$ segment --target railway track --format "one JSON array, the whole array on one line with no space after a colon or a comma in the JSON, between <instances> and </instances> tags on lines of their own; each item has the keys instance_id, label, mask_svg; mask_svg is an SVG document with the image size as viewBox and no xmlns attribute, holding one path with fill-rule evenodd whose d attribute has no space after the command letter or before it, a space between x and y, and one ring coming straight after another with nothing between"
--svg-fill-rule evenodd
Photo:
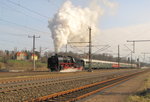
<instances>
[{"instance_id":1,"label":"railway track","mask_svg":"<svg viewBox=\"0 0 150 102\"><path fill-rule=\"evenodd\" d=\"M26 73L20 72L22 73L16 72L15 73L9 72L0 72L0 84L7 84L16 83L25 82L39 80L53 79L56 78L72 76L72 74L75 74L75 72L71 73L71 74L69 73L65 74L67 73L52 72L24 72ZM76 74L80 75L85 73L83 72L81 73L80 71L79 73ZM14 75L8 75L10 74L12 74ZM15 75L13 74L17 74L18 75ZM4 75L1 75L2 74Z\"/></svg>"},{"instance_id":2,"label":"railway track","mask_svg":"<svg viewBox=\"0 0 150 102\"><path fill-rule=\"evenodd\" d=\"M39 72L36 73L37 72L27 74L25 73L26 74L22 73L21 72L22 75L9 78L9 77L5 78L1 78L0 80L0 84L6 84L11 83L24 82L37 80L41 80L45 79L54 78L66 76L65 74L57 73L51 73L53 72L45 73L45 74L41 72L43 74L39 74ZM5 74L4 72L3 74ZM9 74L8 72L7 74ZM4 76L6 77L6 75Z\"/></svg>"},{"instance_id":3,"label":"railway track","mask_svg":"<svg viewBox=\"0 0 150 102\"><path fill-rule=\"evenodd\" d=\"M15 79L10 81L9 80L9 84L7 83L6 83L7 81L3 84L0 84L0 91L1 93L5 93L11 91L19 90L21 89L25 89L33 87L37 87L49 85L52 85L60 83L64 83L71 82L79 80L91 79L91 76L87 75L79 75L81 76L76 76L60 77L49 77L33 78L25 79L25 78L18 80L15 81ZM104 76L102 73L101 78L107 76L107 79L108 78L116 77L117 76L116 73L112 73L109 75L105 74ZM94 74L93 73L92 78L98 78L100 77L99 73L98 74ZM121 72L119 75L118 73L118 77L120 74L122 74ZM122 72L124 73L126 72ZM126 73L128 73L127 71Z\"/></svg>"},{"instance_id":4,"label":"railway track","mask_svg":"<svg viewBox=\"0 0 150 102\"><path fill-rule=\"evenodd\" d=\"M130 79L135 76L141 74L145 72L148 72L146 71L139 71L141 72L136 72L131 74L120 76L119 76L115 78L110 79L103 81L91 84L76 88L69 90L56 93L46 96L41 97L34 99L33 99L29 101L25 101L28 102L74 102L78 100L93 94L105 89L113 86L129 79Z\"/></svg>"},{"instance_id":5,"label":"railway track","mask_svg":"<svg viewBox=\"0 0 150 102\"><path fill-rule=\"evenodd\" d=\"M49 74L51 72L45 71L41 72L43 71L39 72L41 71L36 71L34 72L0 72L0 78L11 78L9 77L13 78L12 77L25 76L29 76L42 75Z\"/></svg>"},{"instance_id":6,"label":"railway track","mask_svg":"<svg viewBox=\"0 0 150 102\"><path fill-rule=\"evenodd\" d=\"M16 73L8 72L0 72L0 84L5 84L16 83L25 82L39 80L52 79L62 77L68 76L72 76L72 74L69 75L69 74L54 72L24 72L26 73L20 72L22 73L14 72ZM76 74L80 75L79 76L85 73L85 72L82 73L80 72ZM9 74L14 74L12 75L11 75ZM112 72L114 71L113 69ZM13 75L15 74L17 75Z\"/></svg>"},{"instance_id":7,"label":"railway track","mask_svg":"<svg viewBox=\"0 0 150 102\"><path fill-rule=\"evenodd\" d=\"M0 100L5 100L2 102L15 102L19 100L20 102L43 96L47 96L47 95L56 93L72 89L93 83L95 83L113 78L114 78L131 73L142 71L140 70L128 70L124 71L120 70L120 71L100 73L98 72L94 73L85 73L87 74L79 73L73 74L69 76L63 75L63 74L59 76L58 75L54 77L50 76L44 78L44 76L41 76L37 78L34 80L30 80L22 81L25 79L18 81L13 81L8 83L0 84Z\"/></svg>"}]
</instances>

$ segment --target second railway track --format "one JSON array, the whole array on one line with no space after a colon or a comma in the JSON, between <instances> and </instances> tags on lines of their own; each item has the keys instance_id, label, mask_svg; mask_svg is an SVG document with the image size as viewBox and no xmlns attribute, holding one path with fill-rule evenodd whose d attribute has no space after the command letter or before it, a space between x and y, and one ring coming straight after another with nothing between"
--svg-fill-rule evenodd
<instances>
[{"instance_id":1,"label":"second railway track","mask_svg":"<svg viewBox=\"0 0 150 102\"><path fill-rule=\"evenodd\" d=\"M5 84L0 84L0 90L1 94L2 92L4 93L6 92L19 90L24 89L35 87L37 87L49 85L53 85L56 84L54 85L61 83L63 84L64 83L76 81L81 80L79 81L87 79L91 80L89 79L93 78L91 79L96 78L94 79L101 77L102 81L103 80L115 77L120 75L121 74L130 73L128 72L122 72L117 74L112 72L110 75L110 73L108 74L102 75L104 74L99 75L99 73L97 74L93 74L92 77L88 75L73 76L61 77L54 77L46 76L39 78L38 77L32 78L27 79L25 78L15 81L15 79L9 82L9 84L5 82L3 83Z\"/></svg>"},{"instance_id":2,"label":"second railway track","mask_svg":"<svg viewBox=\"0 0 150 102\"><path fill-rule=\"evenodd\" d=\"M137 72L130 74L121 76L114 78L99 82L87 85L73 89L65 91L60 92L46 96L40 97L36 99L33 99L29 101L25 101L28 102L74 102L88 96L98 92L105 89L113 86L129 79L135 76L143 73L147 71L140 71L142 72Z\"/></svg>"},{"instance_id":3,"label":"second railway track","mask_svg":"<svg viewBox=\"0 0 150 102\"><path fill-rule=\"evenodd\" d=\"M36 80L32 80L12 82L1 84L0 85L0 100L4 100L1 102L20 102L29 100L38 98L39 97L55 94L59 92L64 92L62 91L70 90L84 86L89 84L93 84L99 82L100 82L111 79L135 73L136 72L140 72L144 70L125 70L127 71L117 70L119 71L111 72L113 71L103 73L95 72L91 73L79 74L78 73L70 75L71 76L65 76L65 75L57 77L41 78L39 76L39 81L38 78ZM56 100L55 102L57 102Z\"/></svg>"}]
</instances>

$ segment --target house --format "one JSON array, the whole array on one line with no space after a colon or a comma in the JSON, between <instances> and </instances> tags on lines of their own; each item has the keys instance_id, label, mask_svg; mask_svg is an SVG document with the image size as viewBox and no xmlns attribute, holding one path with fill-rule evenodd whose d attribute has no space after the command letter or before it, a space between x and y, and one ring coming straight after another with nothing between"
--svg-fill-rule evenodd
<instances>
[{"instance_id":1,"label":"house","mask_svg":"<svg viewBox=\"0 0 150 102\"><path fill-rule=\"evenodd\" d=\"M32 54L31 56L31 60L33 60L34 57L34 60L38 60L38 56L36 54Z\"/></svg>"},{"instance_id":2,"label":"house","mask_svg":"<svg viewBox=\"0 0 150 102\"><path fill-rule=\"evenodd\" d=\"M26 60L27 58L27 53L23 52L17 52L16 55L16 59L19 60Z\"/></svg>"}]
</instances>

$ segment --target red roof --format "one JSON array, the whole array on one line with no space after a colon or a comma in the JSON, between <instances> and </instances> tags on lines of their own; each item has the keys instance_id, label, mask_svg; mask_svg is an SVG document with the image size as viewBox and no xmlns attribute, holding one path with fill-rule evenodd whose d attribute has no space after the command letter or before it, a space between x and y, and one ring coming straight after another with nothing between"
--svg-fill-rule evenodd
<instances>
[{"instance_id":1,"label":"red roof","mask_svg":"<svg viewBox=\"0 0 150 102\"><path fill-rule=\"evenodd\" d=\"M27 53L23 52L17 52L17 56L20 56L22 54L25 56L27 56Z\"/></svg>"},{"instance_id":2,"label":"red roof","mask_svg":"<svg viewBox=\"0 0 150 102\"><path fill-rule=\"evenodd\" d=\"M32 54L31 56L38 56L36 54Z\"/></svg>"}]
</instances>

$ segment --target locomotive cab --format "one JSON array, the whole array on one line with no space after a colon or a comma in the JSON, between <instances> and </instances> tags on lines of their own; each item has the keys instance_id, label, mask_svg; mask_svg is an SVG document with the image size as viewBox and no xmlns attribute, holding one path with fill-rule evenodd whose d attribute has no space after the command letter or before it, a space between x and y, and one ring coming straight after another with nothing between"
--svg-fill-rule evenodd
<instances>
[{"instance_id":1,"label":"locomotive cab","mask_svg":"<svg viewBox=\"0 0 150 102\"><path fill-rule=\"evenodd\" d=\"M75 69L76 68L78 70L82 70L84 65L84 64L83 60L71 57L72 56L62 56L55 54L57 55L52 56L49 58L48 59L48 68L52 71L58 71L68 69Z\"/></svg>"},{"instance_id":2,"label":"locomotive cab","mask_svg":"<svg viewBox=\"0 0 150 102\"><path fill-rule=\"evenodd\" d=\"M48 58L48 66L47 67L52 71L58 71L59 70L58 65L59 64L58 61L58 57L56 56L50 56L52 57Z\"/></svg>"}]
</instances>

